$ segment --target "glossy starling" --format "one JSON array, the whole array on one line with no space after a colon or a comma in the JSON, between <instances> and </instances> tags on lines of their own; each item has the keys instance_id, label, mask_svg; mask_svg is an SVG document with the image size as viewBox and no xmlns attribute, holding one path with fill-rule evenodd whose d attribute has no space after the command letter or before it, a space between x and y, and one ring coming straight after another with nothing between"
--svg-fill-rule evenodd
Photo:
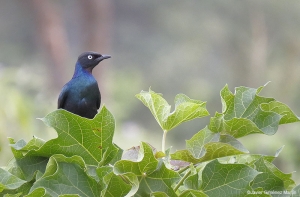
<instances>
[{"instance_id":1,"label":"glossy starling","mask_svg":"<svg viewBox=\"0 0 300 197\"><path fill-rule=\"evenodd\" d=\"M99 64L103 60L112 57L108 55L102 55L98 53L89 51L83 53L79 56L75 66L75 71L73 76L71 80L67 83L63 87L58 99L58 109L62 108L77 115L91 119L97 114L97 110L99 109L101 101L101 97L97 82L95 78L93 77L92 72L93 68Z\"/></svg>"}]
</instances>

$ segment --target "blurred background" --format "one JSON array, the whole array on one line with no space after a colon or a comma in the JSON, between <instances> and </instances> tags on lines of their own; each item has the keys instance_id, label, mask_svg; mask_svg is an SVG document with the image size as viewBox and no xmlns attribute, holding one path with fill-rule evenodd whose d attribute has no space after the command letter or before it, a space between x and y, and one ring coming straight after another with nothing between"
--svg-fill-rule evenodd
<instances>
[{"instance_id":1,"label":"blurred background","mask_svg":"<svg viewBox=\"0 0 300 197\"><path fill-rule=\"evenodd\" d=\"M33 135L46 140L57 137L56 132L52 128L47 128L39 118L56 109L58 96L63 85L71 79L78 54L90 50L112 55L112 59L103 61L93 72L98 81L102 96L102 102L114 115L117 123L114 142L124 149L139 145L140 141L147 141L160 150L162 131L149 111L134 95L143 90L147 90L150 86L153 91L163 93L165 99L172 105L176 94L183 93L194 99L208 101L207 107L212 117L216 111L221 111L220 91L227 83L232 91L238 86L258 87L270 82L260 95L273 97L289 105L296 114L300 115L300 2L296 1L247 0L243 1L170 1L153 1L79 0L49 1L29 0L25 1L11 0L1 2L0 11L0 165L5 165L12 157L8 144L7 137L13 137L16 141L22 139L29 141ZM300 182L300 123L281 126L275 136L254 135L239 139L253 153L274 155L277 149L286 145L275 164L286 173L296 171L292 177ZM173 151L184 148L186 141L210 122L209 117L185 123L167 134L167 147L172 146Z\"/></svg>"}]
</instances>

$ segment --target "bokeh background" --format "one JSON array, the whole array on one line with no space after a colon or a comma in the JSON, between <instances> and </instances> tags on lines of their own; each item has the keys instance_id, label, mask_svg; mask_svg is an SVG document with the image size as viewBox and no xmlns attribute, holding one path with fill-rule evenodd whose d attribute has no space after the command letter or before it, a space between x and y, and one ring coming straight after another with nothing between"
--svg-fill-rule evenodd
<instances>
[{"instance_id":1,"label":"bokeh background","mask_svg":"<svg viewBox=\"0 0 300 197\"><path fill-rule=\"evenodd\" d=\"M33 135L47 140L56 137L56 132L52 128L47 128L39 118L56 109L57 98L63 85L72 77L76 60L81 52L91 50L112 55L112 59L106 60L93 70L98 81L102 96L102 103L114 114L117 124L114 142L124 149L137 145L142 141L146 141L160 149L162 132L149 111L134 95L143 90L147 90L150 86L153 91L162 93L168 102L173 105L173 100L176 94L183 93L194 99L208 101L207 107L212 116L217 111L221 111L220 91L227 83L232 91L238 86L259 87L271 81L260 95L273 97L287 104L299 115L300 109L300 1L249 0L241 1L202 0L180 1L148 1L128 0L124 1L110 0L42 0L11 0L0 2L0 165L6 165L12 156L8 144L7 137L13 137L16 141L21 139L30 140ZM286 173L296 171L292 177L300 183L300 123L281 126L275 136L254 135L240 139L252 153L256 153L274 155L277 149L284 145L285 147L275 162L278 167ZM173 151L184 148L186 140L210 122L209 117L185 123L167 134L167 147L172 146Z\"/></svg>"}]
</instances>

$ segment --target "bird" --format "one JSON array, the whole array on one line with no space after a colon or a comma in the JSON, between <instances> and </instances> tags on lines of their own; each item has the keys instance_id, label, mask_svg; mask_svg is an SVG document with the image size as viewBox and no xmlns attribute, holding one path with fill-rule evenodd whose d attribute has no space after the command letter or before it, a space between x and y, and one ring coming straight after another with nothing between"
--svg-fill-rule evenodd
<instances>
[{"instance_id":1,"label":"bird","mask_svg":"<svg viewBox=\"0 0 300 197\"><path fill-rule=\"evenodd\" d=\"M102 60L107 59L112 57L109 55L102 55L96 52L91 51L87 51L79 55L78 59L75 65L75 70L72 79L64 85L58 98L58 109L64 109L70 112L86 118L93 119L98 112L101 102L101 96L97 81L92 74L93 68L99 64Z\"/></svg>"}]
</instances>

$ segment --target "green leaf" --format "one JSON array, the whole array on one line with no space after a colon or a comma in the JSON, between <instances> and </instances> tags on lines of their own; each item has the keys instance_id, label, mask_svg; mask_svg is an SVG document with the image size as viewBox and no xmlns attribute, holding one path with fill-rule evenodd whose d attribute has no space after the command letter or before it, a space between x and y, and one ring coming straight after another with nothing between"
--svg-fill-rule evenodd
<instances>
[{"instance_id":1,"label":"green leaf","mask_svg":"<svg viewBox=\"0 0 300 197\"><path fill-rule=\"evenodd\" d=\"M253 196L258 197L273 197L269 194L267 193L270 191L266 191L262 188L258 188L254 190L251 190L247 191L247 195L244 196L247 197L255 197Z\"/></svg>"},{"instance_id":2,"label":"green leaf","mask_svg":"<svg viewBox=\"0 0 300 197\"><path fill-rule=\"evenodd\" d=\"M118 149L117 153L109 163L109 164L114 165L114 163L120 160L121 160L123 153L124 152L123 149L121 149L118 145L114 144L114 146L118 148Z\"/></svg>"},{"instance_id":3,"label":"green leaf","mask_svg":"<svg viewBox=\"0 0 300 197\"><path fill-rule=\"evenodd\" d=\"M199 181L199 177L197 173L195 174L194 174L188 177L184 182L184 187L188 189L190 189L199 190L200 186Z\"/></svg>"},{"instance_id":4,"label":"green leaf","mask_svg":"<svg viewBox=\"0 0 300 197\"><path fill-rule=\"evenodd\" d=\"M282 147L277 150L274 156L265 155L255 154L244 154L232 156L228 158L225 158L226 161L226 159L232 161L232 163L246 164L247 165L254 168L255 167L254 163L261 159L262 159L270 163L273 162L276 157L278 157L279 153L281 152L284 147L283 145ZM220 158L219 161L220 163Z\"/></svg>"},{"instance_id":5,"label":"green leaf","mask_svg":"<svg viewBox=\"0 0 300 197\"><path fill-rule=\"evenodd\" d=\"M11 190L16 189L23 185L27 181L22 180L2 168L0 168L0 192L2 192L4 190Z\"/></svg>"},{"instance_id":6,"label":"green leaf","mask_svg":"<svg viewBox=\"0 0 300 197\"><path fill-rule=\"evenodd\" d=\"M132 173L125 173L121 175L117 175L113 173L113 167L109 166L103 166L99 168L97 168L97 174L99 178L101 187L101 196L107 196L116 197L121 196L132 196L137 191L138 187L138 181L136 176Z\"/></svg>"},{"instance_id":7,"label":"green leaf","mask_svg":"<svg viewBox=\"0 0 300 197\"><path fill-rule=\"evenodd\" d=\"M14 194L6 194L2 197L19 197L23 194L21 193L18 193Z\"/></svg>"},{"instance_id":8,"label":"green leaf","mask_svg":"<svg viewBox=\"0 0 300 197\"><path fill-rule=\"evenodd\" d=\"M41 187L46 190L47 195L56 196L63 194L72 194L82 196L87 196L91 197L96 196L100 196L100 192L98 183L91 177L86 174L85 163L82 158L78 156L66 157L63 155L55 155L51 156L47 165L46 170L42 177L37 180L36 181L30 191L31 192L38 192L34 190ZM31 193L29 196L33 194Z\"/></svg>"},{"instance_id":9,"label":"green leaf","mask_svg":"<svg viewBox=\"0 0 300 197\"><path fill-rule=\"evenodd\" d=\"M239 150L245 153L249 153L249 151L237 140L233 137L229 135L220 135L220 140L218 141L229 144Z\"/></svg>"},{"instance_id":10,"label":"green leaf","mask_svg":"<svg viewBox=\"0 0 300 197\"><path fill-rule=\"evenodd\" d=\"M87 165L104 165L110 162L118 153L118 149L112 142L115 126L115 122L111 113L104 107L100 111L92 120L84 118L61 109L55 111L49 114L44 118L42 119L46 125L54 128L58 132L58 137L42 144L36 137L30 141L25 145L16 147L15 145L11 146L17 151L27 156L34 156L49 157L55 154L62 154L69 157L75 155L81 156L83 158Z\"/></svg>"},{"instance_id":11,"label":"green leaf","mask_svg":"<svg viewBox=\"0 0 300 197\"><path fill-rule=\"evenodd\" d=\"M149 92L143 91L135 96L142 101L145 106L149 108L149 109L160 126L164 131L168 131L174 128L183 122L185 122L197 118L203 117L209 115L208 111L206 109L206 103L198 100L194 100L190 98L183 94L178 94L175 98L175 110L170 114L171 107L166 100L162 98L161 94L156 93L149 89Z\"/></svg>"},{"instance_id":12,"label":"green leaf","mask_svg":"<svg viewBox=\"0 0 300 197\"><path fill-rule=\"evenodd\" d=\"M162 125L164 125L164 129L162 130L166 130L168 131L174 128L183 122L189 121L193 119L202 117L210 115L206 109L206 102L204 102L197 100L190 99L190 98L183 94L177 94L175 98L175 110L168 116L167 121Z\"/></svg>"},{"instance_id":13,"label":"green leaf","mask_svg":"<svg viewBox=\"0 0 300 197\"><path fill-rule=\"evenodd\" d=\"M184 183L184 188L185 192L187 190L200 190L201 182L198 172L194 166L192 165L190 165L190 167L189 172L188 170L184 176L186 176L184 177L189 176L184 180L183 185Z\"/></svg>"},{"instance_id":14,"label":"green leaf","mask_svg":"<svg viewBox=\"0 0 300 197\"><path fill-rule=\"evenodd\" d=\"M291 179L292 175L293 174L286 174L282 172L271 163L267 161L266 161L261 158L262 159L260 159L254 163L257 171L262 172L261 174L257 175L253 181L252 186L255 189L261 187L265 190L267 190L272 191L270 190L279 191L283 191L287 190L290 191L295 185L294 181Z\"/></svg>"},{"instance_id":15,"label":"green leaf","mask_svg":"<svg viewBox=\"0 0 300 197\"><path fill-rule=\"evenodd\" d=\"M298 197L300 193L300 185L297 185L296 188L295 186L291 192L291 197Z\"/></svg>"},{"instance_id":16,"label":"green leaf","mask_svg":"<svg viewBox=\"0 0 300 197\"><path fill-rule=\"evenodd\" d=\"M254 168L254 163L260 159L262 158L263 159L267 161L271 162L277 157L273 156L266 156L258 154L245 154L241 155L236 155L231 157L234 157L234 163L243 164L245 164L252 167L253 166Z\"/></svg>"},{"instance_id":17,"label":"green leaf","mask_svg":"<svg viewBox=\"0 0 300 197\"><path fill-rule=\"evenodd\" d=\"M150 194L150 197L169 197L166 193L162 192L154 192Z\"/></svg>"},{"instance_id":18,"label":"green leaf","mask_svg":"<svg viewBox=\"0 0 300 197\"><path fill-rule=\"evenodd\" d=\"M171 154L171 158L175 160L181 160L194 163L196 164L197 163L211 160L222 157L224 157L232 155L245 154L245 153L241 151L226 143L217 142L213 142L205 145L206 152L204 156L200 158L196 158L187 150L181 150L174 152L176 153Z\"/></svg>"},{"instance_id":19,"label":"green leaf","mask_svg":"<svg viewBox=\"0 0 300 197\"><path fill-rule=\"evenodd\" d=\"M163 192L167 194L167 195L171 197L176 195L174 191L171 186L175 182L179 179L178 173L173 171L166 168L164 162L158 162L154 157L152 148L146 143L142 142L140 148L140 150L137 162L133 161L126 160L122 160L115 163L114 168L114 173L118 175L122 175L126 173L132 173L136 175L139 181L139 188L135 195L140 196L149 196L153 192Z\"/></svg>"},{"instance_id":20,"label":"green leaf","mask_svg":"<svg viewBox=\"0 0 300 197\"><path fill-rule=\"evenodd\" d=\"M112 172L103 177L106 187L101 192L101 196L110 197L122 197L126 195L129 196L133 196L130 194L134 194L137 191L138 187L138 182L137 178L134 174L130 173L125 174L121 175L116 175Z\"/></svg>"},{"instance_id":21,"label":"green leaf","mask_svg":"<svg viewBox=\"0 0 300 197\"><path fill-rule=\"evenodd\" d=\"M281 115L282 117L279 123L282 124L284 124L296 122L300 121L298 117L295 114L287 105L278 101L273 101L269 103L265 103L261 104L261 108L265 111L272 111L276 113Z\"/></svg>"},{"instance_id":22,"label":"green leaf","mask_svg":"<svg viewBox=\"0 0 300 197\"><path fill-rule=\"evenodd\" d=\"M245 196L251 189L249 185L255 176L257 176L258 172L246 165L242 164L222 164L215 160L207 164L203 170L202 175L202 184L201 188L206 195L211 196Z\"/></svg>"},{"instance_id":23,"label":"green leaf","mask_svg":"<svg viewBox=\"0 0 300 197\"><path fill-rule=\"evenodd\" d=\"M4 197L12 196L13 197L24 196L29 193L29 191L32 186L34 181L30 181L25 183L19 187L15 189L11 190L5 190L1 193L0 191L0 196L4 195Z\"/></svg>"},{"instance_id":24,"label":"green leaf","mask_svg":"<svg viewBox=\"0 0 300 197\"><path fill-rule=\"evenodd\" d=\"M105 188L107 184L105 181L104 177L105 177L109 174L113 172L113 167L111 166L102 166L98 168L97 168L95 172L96 172L97 179L96 179L100 186L101 190L105 189Z\"/></svg>"},{"instance_id":25,"label":"green leaf","mask_svg":"<svg viewBox=\"0 0 300 197\"><path fill-rule=\"evenodd\" d=\"M9 171L10 172L20 178L27 181L30 181L35 178L36 173L39 171L42 173L44 173L46 166L48 162L49 158L36 156L27 156L20 159L12 160L9 165L8 167Z\"/></svg>"},{"instance_id":26,"label":"green leaf","mask_svg":"<svg viewBox=\"0 0 300 197\"><path fill-rule=\"evenodd\" d=\"M45 189L40 187L41 188L37 188L34 190L29 194L24 197L38 197L36 196L42 197L51 196L48 194L46 194L46 190Z\"/></svg>"},{"instance_id":27,"label":"green leaf","mask_svg":"<svg viewBox=\"0 0 300 197\"><path fill-rule=\"evenodd\" d=\"M245 87L239 87L235 89L235 95L230 91L227 85L221 90L222 109L222 113L216 113L214 117L212 117L209 127L213 132L220 132L223 134L228 134L236 138L245 136L250 134L257 133L263 133L269 135L273 135L277 130L279 124L283 124L287 123L296 122L300 119L290 110L288 106L279 102L272 98L263 97L258 95L260 91L265 87L263 86L257 89Z\"/></svg>"},{"instance_id":28,"label":"green leaf","mask_svg":"<svg viewBox=\"0 0 300 197\"><path fill-rule=\"evenodd\" d=\"M121 159L123 160L138 161L140 158L140 146L135 146L131 147L131 148L124 151ZM149 144L148 144L152 149L152 151L155 156L156 159L157 153L159 157L160 156L164 155L162 154L166 155L160 151L158 152L157 152L156 148Z\"/></svg>"},{"instance_id":29,"label":"green leaf","mask_svg":"<svg viewBox=\"0 0 300 197\"><path fill-rule=\"evenodd\" d=\"M233 155L244 154L248 151L236 140L231 137L227 136L222 136L220 139L220 135L212 132L208 128L204 128L204 129L195 134L191 139L186 141L186 145L187 149L183 150L176 151L175 153L171 154L171 158L175 160L180 160L189 162L196 163L212 160L216 158L224 157Z\"/></svg>"},{"instance_id":30,"label":"green leaf","mask_svg":"<svg viewBox=\"0 0 300 197\"><path fill-rule=\"evenodd\" d=\"M16 159L17 158L23 158L24 154L25 154L29 151L33 150L37 150L46 143L45 142L45 141L39 138L35 137L34 137L27 143L23 140L19 140L16 144L12 138L9 138L10 145L13 153Z\"/></svg>"},{"instance_id":31,"label":"green leaf","mask_svg":"<svg viewBox=\"0 0 300 197\"><path fill-rule=\"evenodd\" d=\"M53 197L104 196L110 197L133 196L174 197L229 196L277 196L265 193L269 191L278 191L287 196L299 196L300 189L291 178L291 174L284 174L271 163L279 154L283 147L278 150L274 156L267 156L256 154L249 154L247 149L235 138L254 133L264 133L270 135L276 132L279 125L299 121L298 117L292 112L288 106L271 98L262 97L258 95L264 87L256 89L244 87L238 87L233 95L226 86L221 90L222 108L222 113L217 113L211 119L209 126L196 133L192 138L186 141L186 150L180 150L170 155L170 149L159 151L147 143L142 142L140 146L124 151L112 142L115 126L115 119L104 106L94 119L86 119L63 110L57 110L49 114L43 119L44 123L57 131L58 137L47 141L34 137L27 143L23 140L15 141L9 137L10 146L14 157L6 168L0 168L0 196L8 197L31 196ZM164 138L167 132L182 123L190 120L208 115L204 102L191 99L185 95L180 94L175 97L175 109L171 113L171 106L163 99L161 95L149 90L149 92L141 92L137 96L150 110L164 131Z\"/></svg>"},{"instance_id":32,"label":"green leaf","mask_svg":"<svg viewBox=\"0 0 300 197\"><path fill-rule=\"evenodd\" d=\"M195 190L187 190L183 192L178 196L181 197L208 197L206 194L201 191Z\"/></svg>"},{"instance_id":33,"label":"green leaf","mask_svg":"<svg viewBox=\"0 0 300 197\"><path fill-rule=\"evenodd\" d=\"M190 140L186 140L186 146L187 148L192 154L195 158L201 158L206 152L204 145L210 142L218 142L220 137L220 135L212 132L206 127L200 131L193 136Z\"/></svg>"},{"instance_id":34,"label":"green leaf","mask_svg":"<svg viewBox=\"0 0 300 197\"><path fill-rule=\"evenodd\" d=\"M32 186L34 181L41 175L38 174L41 174L45 172L46 166L48 162L49 158L45 157L35 156L29 156L27 155L23 156L23 152L19 150L24 149L30 150L29 146L30 147L34 148L36 146L32 145L36 142L38 142L35 144L39 144L40 139L33 139L29 145L27 145L25 141L21 140L16 143L15 144L14 140L10 138L9 140L11 144L11 149L13 153L16 156L10 162L6 168L8 172L23 180L26 180L27 182L18 188L15 189L10 191L6 190L7 195L6 196L9 194L13 195L17 195L19 193L23 196L27 194Z\"/></svg>"},{"instance_id":35,"label":"green leaf","mask_svg":"<svg viewBox=\"0 0 300 197\"><path fill-rule=\"evenodd\" d=\"M16 142L11 138L9 138L11 149L15 157L15 158L11 160L7 167L8 171L20 178L27 181L31 181L35 176L38 171L42 173L44 173L47 164L49 159L48 157L34 156L26 155L31 149L34 150L38 149L45 143L43 140L34 137L30 142L26 144L27 143L23 140Z\"/></svg>"}]
</instances>

